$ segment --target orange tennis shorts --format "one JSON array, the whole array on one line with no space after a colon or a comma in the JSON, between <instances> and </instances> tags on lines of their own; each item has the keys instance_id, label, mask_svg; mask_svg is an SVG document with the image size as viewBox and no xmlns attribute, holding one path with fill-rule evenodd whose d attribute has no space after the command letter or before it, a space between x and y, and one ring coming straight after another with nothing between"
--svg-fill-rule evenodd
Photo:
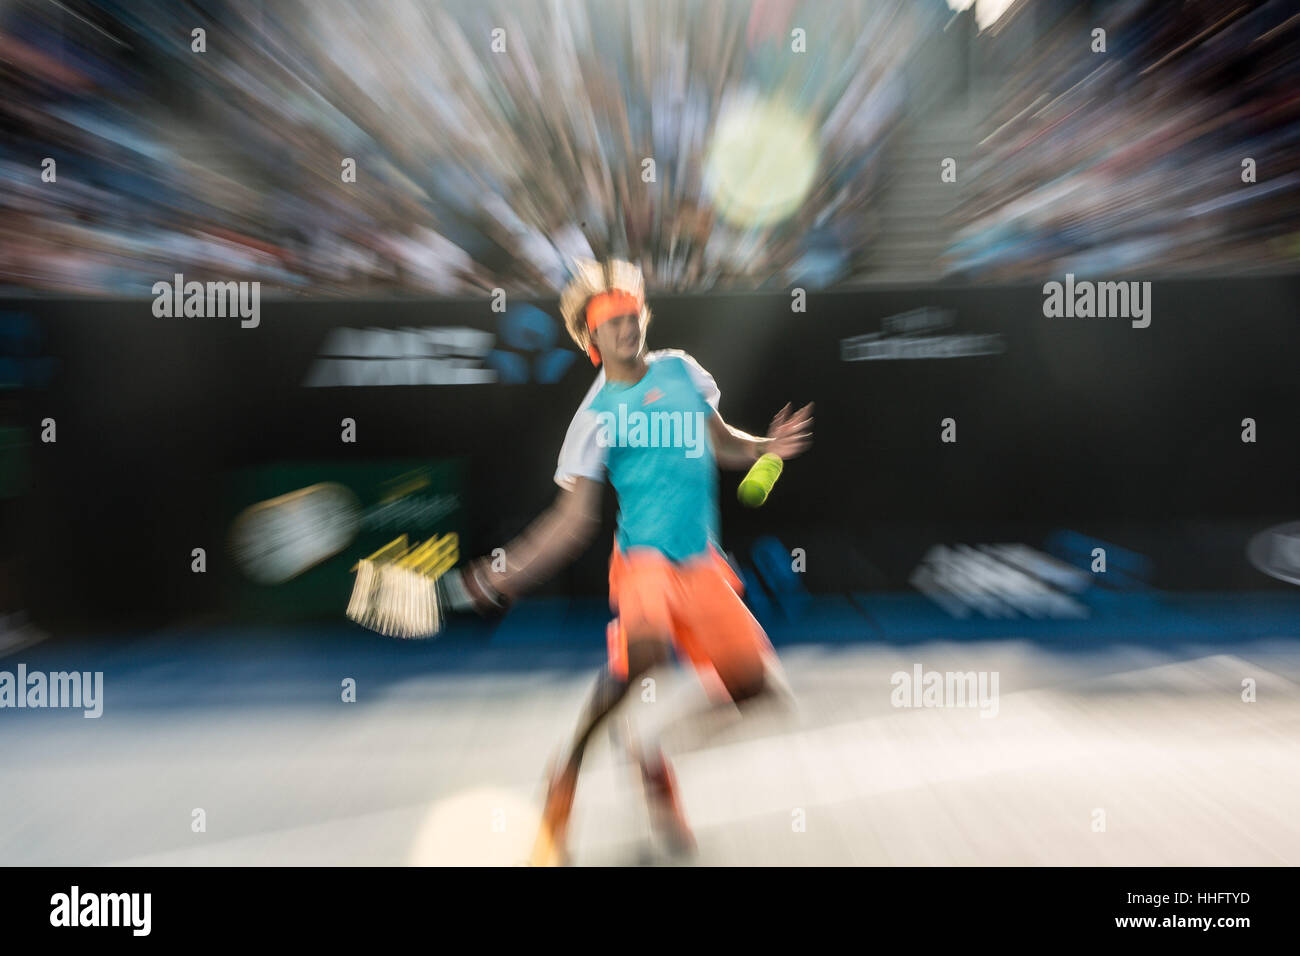
<instances>
[{"instance_id":1,"label":"orange tennis shorts","mask_svg":"<svg viewBox=\"0 0 1300 956\"><path fill-rule=\"evenodd\" d=\"M741 688L763 673L767 657L775 654L765 633L742 600L743 584L729 564L716 550L676 564L654 549L635 547L624 553L615 544L610 563L610 604L617 616L607 627L610 672L621 678L628 677L628 641L671 639L678 653L693 663L707 689L716 696L728 696L728 688Z\"/></svg>"}]
</instances>

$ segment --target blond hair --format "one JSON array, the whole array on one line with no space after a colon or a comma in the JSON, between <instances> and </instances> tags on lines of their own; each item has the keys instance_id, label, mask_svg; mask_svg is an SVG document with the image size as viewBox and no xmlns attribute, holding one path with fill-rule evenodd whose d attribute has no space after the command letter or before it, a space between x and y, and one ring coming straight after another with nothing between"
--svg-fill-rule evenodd
<instances>
[{"instance_id":1,"label":"blond hair","mask_svg":"<svg viewBox=\"0 0 1300 956\"><path fill-rule=\"evenodd\" d=\"M606 292L621 291L635 295L642 302L640 316L643 329L649 322L652 314L645 302L644 278L640 269L628 261L617 259L608 260L603 263L588 259L578 259L575 264L573 277L563 290L560 299L560 309L565 326L573 340L583 352L589 351L591 339L586 320L586 308L593 297Z\"/></svg>"}]
</instances>

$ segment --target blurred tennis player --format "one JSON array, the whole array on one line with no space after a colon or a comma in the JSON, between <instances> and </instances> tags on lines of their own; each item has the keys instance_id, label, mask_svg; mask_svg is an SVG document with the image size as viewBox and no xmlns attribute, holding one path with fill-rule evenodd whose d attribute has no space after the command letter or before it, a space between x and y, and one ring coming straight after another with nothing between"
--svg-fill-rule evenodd
<instances>
[{"instance_id":1,"label":"blurred tennis player","mask_svg":"<svg viewBox=\"0 0 1300 956\"><path fill-rule=\"evenodd\" d=\"M609 665L599 676L567 752L552 769L532 864L551 865L566 862L566 833L583 755L591 736L649 671L670 661L673 648L695 665L715 707L727 708L767 696L784 686L768 637L741 600L742 583L719 551L716 467L747 469L766 451L787 459L800 454L811 442L811 405L791 414L788 404L774 419L766 437L755 437L729 426L718 413L720 392L712 377L688 354L675 350L645 351L649 318L640 270L618 259L604 264L584 260L561 296L561 310L572 338L602 370L582 401L561 447L555 479L561 490L554 504L504 550L506 570L494 571L486 558L472 562L456 575L456 586L479 611L499 610L583 551L599 527L603 484L608 478L618 496L619 514L610 567L610 603L617 616L607 628ZM674 776L658 742L665 727L628 745L639 763L655 829L678 851L692 848L695 842L680 809ZM681 720L706 718L704 713L682 715Z\"/></svg>"}]
</instances>

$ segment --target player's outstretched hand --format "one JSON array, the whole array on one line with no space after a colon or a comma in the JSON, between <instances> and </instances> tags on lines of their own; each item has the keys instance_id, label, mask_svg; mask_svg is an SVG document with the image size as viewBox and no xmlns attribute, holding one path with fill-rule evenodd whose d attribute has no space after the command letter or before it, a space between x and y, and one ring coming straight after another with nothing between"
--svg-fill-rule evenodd
<instances>
[{"instance_id":1,"label":"player's outstretched hand","mask_svg":"<svg viewBox=\"0 0 1300 956\"><path fill-rule=\"evenodd\" d=\"M784 460L796 457L812 444L813 404L809 403L797 411L792 413L788 402L777 414L772 421L767 434L770 443L763 450L775 454Z\"/></svg>"},{"instance_id":2,"label":"player's outstretched hand","mask_svg":"<svg viewBox=\"0 0 1300 956\"><path fill-rule=\"evenodd\" d=\"M438 582L446 604L451 610L463 612L471 611L483 617L493 618L503 616L509 609L512 601L490 584L486 559L479 558L471 561L459 568L453 569L442 576Z\"/></svg>"}]
</instances>

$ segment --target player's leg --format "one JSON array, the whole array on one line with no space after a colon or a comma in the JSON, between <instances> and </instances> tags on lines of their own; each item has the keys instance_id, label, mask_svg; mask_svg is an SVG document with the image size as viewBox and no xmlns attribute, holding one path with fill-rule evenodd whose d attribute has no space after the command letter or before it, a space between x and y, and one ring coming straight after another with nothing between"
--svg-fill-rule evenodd
<instances>
[{"instance_id":1,"label":"player's leg","mask_svg":"<svg viewBox=\"0 0 1300 956\"><path fill-rule=\"evenodd\" d=\"M696 695L684 702L679 698L690 695L691 688L680 688L676 698L657 707L652 719L641 721L634 753L640 765L646 799L656 832L678 853L694 852L696 841L684 813L675 774L665 755L662 741L669 732L679 745L685 737L685 749L696 749L761 706L788 706L792 701L774 654L765 653L766 637L737 597L738 610L721 620L709 614L708 639L701 640L696 630L680 624L676 633L678 650L689 655L705 680L709 695L702 703ZM710 651L718 656L716 662L709 659Z\"/></svg>"},{"instance_id":2,"label":"player's leg","mask_svg":"<svg viewBox=\"0 0 1300 956\"><path fill-rule=\"evenodd\" d=\"M645 736L635 734L628 738L629 750L638 765L653 828L667 842L674 852L687 853L695 851L696 842L681 805L675 774L655 735Z\"/></svg>"},{"instance_id":3,"label":"player's leg","mask_svg":"<svg viewBox=\"0 0 1300 956\"><path fill-rule=\"evenodd\" d=\"M674 567L668 587L675 647L703 674L709 674L712 700L701 705L690 688L678 687L649 706L636 708L638 733L629 746L640 767L647 802L655 830L678 853L695 849L695 840L682 808L675 776L660 741L665 731L682 725L692 728L698 736L709 737L737 715L737 709L770 693L776 682L768 680L768 665L763 652L771 650L765 636L736 593L742 586L720 555L710 554L706 559Z\"/></svg>"},{"instance_id":4,"label":"player's leg","mask_svg":"<svg viewBox=\"0 0 1300 956\"><path fill-rule=\"evenodd\" d=\"M607 668L600 673L585 705L576 730L560 768L561 775L576 779L587 746L592 736L625 698L630 688L654 668L669 662L672 656L671 641L666 637L658 634L619 638L626 642L626 665L617 671ZM611 627L622 630L621 623L611 621Z\"/></svg>"},{"instance_id":5,"label":"player's leg","mask_svg":"<svg viewBox=\"0 0 1300 956\"><path fill-rule=\"evenodd\" d=\"M663 558L647 555L627 561L617 555L610 588L620 615L608 628L609 666L599 675L569 747L552 769L539 836L533 857L534 864L554 863L563 860L565 839L582 760L591 737L626 697L629 689L655 667L666 664L672 657L671 620L667 599L671 584L671 569Z\"/></svg>"},{"instance_id":6,"label":"player's leg","mask_svg":"<svg viewBox=\"0 0 1300 956\"><path fill-rule=\"evenodd\" d=\"M620 638L626 642L626 670L605 669L601 672L586 704L571 743L552 769L542 816L542 823L533 857L533 865L554 865L564 861L567 830L583 758L591 737L614 712L627 695L628 690L648 672L672 657L671 645L667 637L643 636L636 638ZM613 627L622 632L620 622L612 622Z\"/></svg>"},{"instance_id":7,"label":"player's leg","mask_svg":"<svg viewBox=\"0 0 1300 956\"><path fill-rule=\"evenodd\" d=\"M793 708L793 698L775 653L762 628L739 597L743 585L719 555L710 562L698 562L682 573L682 600L674 624L679 649L693 662L709 694L708 699L693 706L664 708L660 720L649 723L644 736L648 747L653 747L669 733L688 749L701 746L748 714L766 708L788 711Z\"/></svg>"}]
</instances>

